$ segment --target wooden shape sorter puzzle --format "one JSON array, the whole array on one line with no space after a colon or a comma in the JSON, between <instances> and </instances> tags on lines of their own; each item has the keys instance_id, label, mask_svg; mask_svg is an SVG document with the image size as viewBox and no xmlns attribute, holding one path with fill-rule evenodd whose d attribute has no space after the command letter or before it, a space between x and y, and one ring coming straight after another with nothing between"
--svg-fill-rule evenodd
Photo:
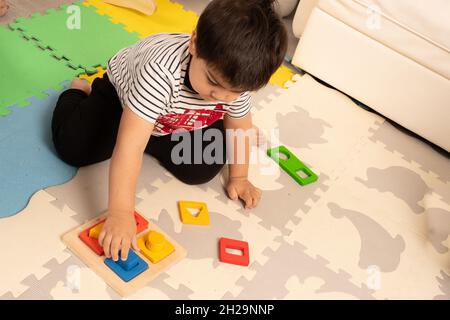
<instances>
[{"instance_id":1,"label":"wooden shape sorter puzzle","mask_svg":"<svg viewBox=\"0 0 450 320\"><path fill-rule=\"evenodd\" d=\"M101 221L94 225L89 227L81 232L80 231L79 237L84 243L100 256L104 255L103 249L98 242L98 238L100 234L105 220L101 220ZM137 232L138 234L148 228L148 221L136 212L134 212L134 216L136 221Z\"/></svg>"},{"instance_id":2,"label":"wooden shape sorter puzzle","mask_svg":"<svg viewBox=\"0 0 450 320\"><path fill-rule=\"evenodd\" d=\"M187 254L186 250L179 244L172 239L153 223L149 223L148 227L137 234L138 238L147 234L151 231L164 235L164 238L173 246L174 250L166 257L157 263L153 263L144 255L138 252L133 253L148 264L148 269L142 268L144 271L126 281L108 266L111 265L104 255L100 256L84 242L80 239L79 234L89 229L102 222L106 217L106 212L100 216L70 231L61 237L68 248L96 273L112 288L123 297L130 295L143 287L165 270L182 260ZM129 259L134 255L130 253Z\"/></svg>"}]
</instances>

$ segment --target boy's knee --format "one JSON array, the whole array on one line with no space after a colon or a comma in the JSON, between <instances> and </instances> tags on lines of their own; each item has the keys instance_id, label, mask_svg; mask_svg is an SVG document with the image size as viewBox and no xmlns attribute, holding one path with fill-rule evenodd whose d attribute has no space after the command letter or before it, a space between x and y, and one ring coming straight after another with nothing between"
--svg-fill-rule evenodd
<instances>
[{"instance_id":1,"label":"boy's knee","mask_svg":"<svg viewBox=\"0 0 450 320\"><path fill-rule=\"evenodd\" d=\"M177 179L186 184L191 185L198 185L206 183L212 180L220 172L224 165L216 164L207 167L207 168L203 165L201 170L194 167L191 169L186 168L179 170L176 172L172 172Z\"/></svg>"},{"instance_id":2,"label":"boy's knee","mask_svg":"<svg viewBox=\"0 0 450 320\"><path fill-rule=\"evenodd\" d=\"M55 130L52 130L52 138L53 144L57 153L61 160L68 164L75 167L81 167L90 164L89 155L88 144L84 142L84 140L81 133L78 134L78 138L73 132L68 132L64 127L60 127Z\"/></svg>"},{"instance_id":3,"label":"boy's knee","mask_svg":"<svg viewBox=\"0 0 450 320\"><path fill-rule=\"evenodd\" d=\"M76 167L82 167L103 161L111 158L114 146L107 143L103 143L95 141L93 142L89 142L85 139L68 136L60 135L53 138L54 146L61 160L70 165Z\"/></svg>"},{"instance_id":4,"label":"boy's knee","mask_svg":"<svg viewBox=\"0 0 450 320\"><path fill-rule=\"evenodd\" d=\"M204 177L206 176L201 177L189 176L183 175L185 176L177 176L177 180L178 179L182 182L189 185L198 185L206 183L212 180L215 176L210 176Z\"/></svg>"},{"instance_id":5,"label":"boy's knee","mask_svg":"<svg viewBox=\"0 0 450 320\"><path fill-rule=\"evenodd\" d=\"M81 167L86 165L86 151L82 150L78 147L70 146L70 142L64 140L64 137L57 136L53 135L53 142L57 153L61 160L67 164L76 167Z\"/></svg>"}]
</instances>

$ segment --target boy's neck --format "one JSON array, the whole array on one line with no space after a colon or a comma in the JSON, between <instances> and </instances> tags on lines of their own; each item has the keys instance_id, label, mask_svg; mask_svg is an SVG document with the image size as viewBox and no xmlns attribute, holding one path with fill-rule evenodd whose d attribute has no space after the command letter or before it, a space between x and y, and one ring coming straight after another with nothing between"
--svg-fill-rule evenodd
<instances>
[{"instance_id":1,"label":"boy's neck","mask_svg":"<svg viewBox=\"0 0 450 320\"><path fill-rule=\"evenodd\" d=\"M196 93L197 93L192 86L191 82L190 81L190 73L191 65L192 55L189 53L188 63L187 68L186 75L185 73L184 85L190 89L192 91Z\"/></svg>"}]
</instances>

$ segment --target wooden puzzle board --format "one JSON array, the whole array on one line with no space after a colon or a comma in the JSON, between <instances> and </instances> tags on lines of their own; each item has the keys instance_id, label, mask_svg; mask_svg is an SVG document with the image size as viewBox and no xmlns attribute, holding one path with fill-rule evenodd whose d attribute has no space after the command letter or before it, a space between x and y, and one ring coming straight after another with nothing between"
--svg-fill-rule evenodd
<instances>
[{"instance_id":1,"label":"wooden puzzle board","mask_svg":"<svg viewBox=\"0 0 450 320\"><path fill-rule=\"evenodd\" d=\"M148 263L149 268L128 282L125 282L104 263L105 256L99 256L79 238L79 233L106 218L106 212L100 216L70 231L61 237L63 241L69 249L79 257L82 261L102 278L104 279L107 284L123 297L127 296L137 291L146 285L164 271L181 260L186 257L187 253L185 249L171 238L157 226L153 222L149 221L149 225L147 229L137 235L138 238L151 230L157 231L163 234L169 242L171 242L175 248L174 252L157 264L152 263L139 252L135 252L138 256Z\"/></svg>"}]
</instances>

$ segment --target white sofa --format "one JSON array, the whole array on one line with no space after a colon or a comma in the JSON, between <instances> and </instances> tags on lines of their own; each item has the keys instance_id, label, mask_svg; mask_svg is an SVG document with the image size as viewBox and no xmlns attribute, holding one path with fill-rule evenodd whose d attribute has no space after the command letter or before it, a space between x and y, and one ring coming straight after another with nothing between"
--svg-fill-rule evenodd
<instances>
[{"instance_id":1,"label":"white sofa","mask_svg":"<svg viewBox=\"0 0 450 320\"><path fill-rule=\"evenodd\" d=\"M293 24L294 33L300 40L293 58L293 64L310 73L365 104L385 116L450 152L450 0L301 0L297 8Z\"/></svg>"}]
</instances>

